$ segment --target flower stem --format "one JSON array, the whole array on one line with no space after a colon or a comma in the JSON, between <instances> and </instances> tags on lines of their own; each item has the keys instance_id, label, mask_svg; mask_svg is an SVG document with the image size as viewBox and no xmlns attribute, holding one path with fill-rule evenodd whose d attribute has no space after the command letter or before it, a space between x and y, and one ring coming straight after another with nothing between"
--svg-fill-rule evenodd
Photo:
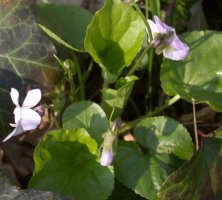
<instances>
[{"instance_id":1,"label":"flower stem","mask_svg":"<svg viewBox=\"0 0 222 200\"><path fill-rule=\"evenodd\" d=\"M127 76L129 76L133 74L138 67L142 60L146 54L148 50L151 46L151 43L149 43L143 51L139 58L138 58L136 62L127 74Z\"/></svg>"},{"instance_id":2,"label":"flower stem","mask_svg":"<svg viewBox=\"0 0 222 200\"><path fill-rule=\"evenodd\" d=\"M136 4L133 0L133 5L136 10L141 17L144 22L146 27L149 34L150 40L151 42L153 39L151 29L148 23L146 18L141 10L137 4L137 2Z\"/></svg>"},{"instance_id":3,"label":"flower stem","mask_svg":"<svg viewBox=\"0 0 222 200\"><path fill-rule=\"evenodd\" d=\"M84 84L84 80L83 80L81 68L80 66L76 55L75 52L72 52L72 56L76 65L78 79L80 90L80 96L81 100L84 100L85 98Z\"/></svg>"},{"instance_id":4,"label":"flower stem","mask_svg":"<svg viewBox=\"0 0 222 200\"><path fill-rule=\"evenodd\" d=\"M148 117L154 116L155 115L164 110L175 103L176 102L180 99L180 96L178 95L176 95L170 99L167 103L161 106L156 108L155 110L150 113L140 117L135 120L132 121L127 123L119 129L119 130L118 134L120 135L133 128L137 125L138 122Z\"/></svg>"}]
</instances>

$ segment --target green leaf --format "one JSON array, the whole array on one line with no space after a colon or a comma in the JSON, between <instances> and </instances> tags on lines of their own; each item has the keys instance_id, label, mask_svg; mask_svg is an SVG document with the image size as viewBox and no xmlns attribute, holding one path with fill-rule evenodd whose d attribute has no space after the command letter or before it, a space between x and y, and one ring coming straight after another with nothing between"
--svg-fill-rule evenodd
<instances>
[{"instance_id":1,"label":"green leaf","mask_svg":"<svg viewBox=\"0 0 222 200\"><path fill-rule=\"evenodd\" d=\"M190 49L190 54L186 60L180 61L174 61L166 59L164 60L161 71L161 83L164 90L168 95L174 95L178 94L186 101L190 102L193 97L197 103L205 103L209 104L212 108L218 111L222 111L222 103L221 99L222 87L222 68L221 70L222 62L221 54L222 48L222 33L214 31L197 31L195 32L187 33L183 35L183 40L189 45Z\"/></svg>"},{"instance_id":2,"label":"green leaf","mask_svg":"<svg viewBox=\"0 0 222 200\"><path fill-rule=\"evenodd\" d=\"M85 128L91 136L91 137L97 141L97 143L101 143L103 139L102 136L105 133L108 128L109 124L105 113L101 107L97 104L89 101L79 101L79 102L71 104L65 111L62 118L64 128L71 130L73 130L76 128Z\"/></svg>"},{"instance_id":3,"label":"green leaf","mask_svg":"<svg viewBox=\"0 0 222 200\"><path fill-rule=\"evenodd\" d=\"M119 0L106 0L104 5L102 9L95 14L91 23L88 27L87 30L85 42L85 47L94 59L104 70L109 72L113 74L119 74L123 68L129 65L132 61L141 47L145 32L145 26L142 19L138 13L132 8L128 5Z\"/></svg>"},{"instance_id":4,"label":"green leaf","mask_svg":"<svg viewBox=\"0 0 222 200\"><path fill-rule=\"evenodd\" d=\"M39 88L48 89L52 87L57 79L58 73L53 55L56 52L54 47L45 35L41 31L35 21L34 18L31 7L33 2L32 0L19 0L15 1L9 1L5 4L4 1L0 1L0 94L1 92L0 102L1 106L0 111L0 121L1 133L7 131L9 127L8 124L13 115L12 110L12 104L9 93L12 87L16 88L19 90L26 85Z\"/></svg>"},{"instance_id":5,"label":"green leaf","mask_svg":"<svg viewBox=\"0 0 222 200\"><path fill-rule=\"evenodd\" d=\"M142 146L142 150L136 142L119 142L114 165L116 178L122 183L133 190L138 194L150 200L158 200L157 193L160 190L164 180L176 169L183 163L185 159L189 159L192 155L192 141L187 132L180 124L170 119L163 117L156 117L154 118L148 118L141 121L137 126L135 130L135 135L137 142Z\"/></svg>"},{"instance_id":6,"label":"green leaf","mask_svg":"<svg viewBox=\"0 0 222 200\"><path fill-rule=\"evenodd\" d=\"M202 138L202 144L198 152L196 152L192 159L180 168L169 177L167 179L164 183L162 188L160 191L159 196L161 200L176 200L180 199L187 200L196 200L205 199L216 200L221 198L222 194L222 190L221 186L222 180L222 159L221 155L222 151L222 139L218 137L214 138Z\"/></svg>"},{"instance_id":7,"label":"green leaf","mask_svg":"<svg viewBox=\"0 0 222 200\"><path fill-rule=\"evenodd\" d=\"M37 6L37 17L39 24L40 22L41 27L47 34L58 42L69 48L73 50L81 51L85 51L84 46L84 40L86 33L86 29L88 25L92 19L92 14L88 11L78 6L73 5L61 4L57 5L53 4L41 4Z\"/></svg>"},{"instance_id":8,"label":"green leaf","mask_svg":"<svg viewBox=\"0 0 222 200\"><path fill-rule=\"evenodd\" d=\"M55 48L43 34L34 20L31 7L33 1L27 0L20 0L16 1L9 1L5 6L2 2L0 5L0 50L0 76L4 73L10 72L17 75L21 80L22 84L28 81L33 83L42 85L42 87L53 86L55 78L57 74L57 69L52 61L53 55L55 52ZM13 80L8 81L11 77L7 78L8 84L16 86L17 82L13 84Z\"/></svg>"},{"instance_id":9,"label":"green leaf","mask_svg":"<svg viewBox=\"0 0 222 200\"><path fill-rule=\"evenodd\" d=\"M111 193L114 186L114 177L111 168L101 166L98 162L97 151L97 144L84 129L78 129L71 131L61 129L63 130L52 131L48 133L44 141L41 142L37 147L34 154L35 166L35 170L28 187L38 189L47 190L63 194L79 200L100 200L107 199Z\"/></svg>"},{"instance_id":10,"label":"green leaf","mask_svg":"<svg viewBox=\"0 0 222 200\"><path fill-rule=\"evenodd\" d=\"M183 160L187 160L190 159L193 153L193 144L190 136L186 129L180 124L172 119L164 117L154 117L150 118L145 119L147 120L142 120L137 126L135 130L135 135L138 142L143 146L149 149L149 151L153 152L153 153L157 152L158 153L172 154Z\"/></svg>"},{"instance_id":11,"label":"green leaf","mask_svg":"<svg viewBox=\"0 0 222 200\"><path fill-rule=\"evenodd\" d=\"M15 187L12 183L12 179L13 180L17 179L14 177L12 177L12 173L10 170L6 169L0 169L0 186L1 184L0 191L0 199L11 200L19 199L24 200L31 200L29 199L36 200L40 200L38 199L45 200L71 200L71 199L67 197L63 197L60 195L56 193L52 193L47 191L41 191L37 190L29 189L24 190L16 188ZM0 166L1 168L1 164Z\"/></svg>"},{"instance_id":12,"label":"green leaf","mask_svg":"<svg viewBox=\"0 0 222 200\"><path fill-rule=\"evenodd\" d=\"M113 119L114 119L121 115L122 112L125 106L133 88L135 82L138 78L135 76L127 76L122 78L116 82L115 89L108 88L104 88L103 91L102 102L102 106L108 116L110 116L112 112L112 120ZM114 108L114 113L113 111Z\"/></svg>"}]
</instances>

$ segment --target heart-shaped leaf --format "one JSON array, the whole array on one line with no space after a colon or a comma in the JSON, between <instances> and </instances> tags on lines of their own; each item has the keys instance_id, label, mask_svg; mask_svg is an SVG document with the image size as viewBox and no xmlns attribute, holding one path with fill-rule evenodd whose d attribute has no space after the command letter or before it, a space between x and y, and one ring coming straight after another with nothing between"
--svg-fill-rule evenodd
<instances>
[{"instance_id":1,"label":"heart-shaped leaf","mask_svg":"<svg viewBox=\"0 0 222 200\"><path fill-rule=\"evenodd\" d=\"M214 31L197 31L195 32L187 33L183 35L183 40L189 45L190 49L190 54L185 60L181 61L174 61L166 59L164 60L161 71L161 83L164 90L168 95L174 95L178 94L184 99L190 103L193 97L197 103L205 103L209 104L212 108L218 111L222 111L222 103L221 99L222 87L222 60L221 56L222 46L222 33Z\"/></svg>"},{"instance_id":2,"label":"heart-shaped leaf","mask_svg":"<svg viewBox=\"0 0 222 200\"><path fill-rule=\"evenodd\" d=\"M79 200L100 200L107 199L114 187L114 177L110 168L101 166L98 161L97 150L97 144L84 129L77 129L70 131L62 129L63 130L58 130L49 132L44 140L38 145L34 154L35 166L35 170L28 187L32 188L52 191L66 195Z\"/></svg>"},{"instance_id":3,"label":"heart-shaped leaf","mask_svg":"<svg viewBox=\"0 0 222 200\"><path fill-rule=\"evenodd\" d=\"M128 5L124 4L121 0L106 0L104 5L102 9L95 14L91 23L88 27L87 30L85 42L85 47L97 63L104 69L109 72L113 74L118 74L124 67L129 65L132 61L138 52L141 46L144 37L145 31L145 26L139 14L132 8Z\"/></svg>"},{"instance_id":4,"label":"heart-shaped leaf","mask_svg":"<svg viewBox=\"0 0 222 200\"><path fill-rule=\"evenodd\" d=\"M88 25L92 19L92 14L88 11L78 6L73 5L61 4L56 5L54 4L41 4L37 6L37 17L38 21L41 25L42 28L47 34L58 42L71 49L81 51L85 51L84 46L84 41L86 33L86 29Z\"/></svg>"},{"instance_id":5,"label":"heart-shaped leaf","mask_svg":"<svg viewBox=\"0 0 222 200\"><path fill-rule=\"evenodd\" d=\"M12 87L16 88L19 90L26 84L30 84L34 87L38 87L44 89L51 88L57 78L58 74L53 55L55 52L55 48L41 31L35 21L31 8L33 1L31 0L11 0L9 1L0 1L0 94L0 102L1 106L0 111L0 125L1 133L7 131L9 127L8 124L13 114L11 113L13 105L10 98L9 93Z\"/></svg>"},{"instance_id":6,"label":"heart-shaped leaf","mask_svg":"<svg viewBox=\"0 0 222 200\"><path fill-rule=\"evenodd\" d=\"M70 105L65 111L62 119L64 128L65 128L69 130L73 130L76 128L85 128L91 136L94 139L99 143L101 143L103 139L102 136L105 133L108 128L109 124L105 113L101 107L97 104L89 101L80 101Z\"/></svg>"},{"instance_id":7,"label":"heart-shaped leaf","mask_svg":"<svg viewBox=\"0 0 222 200\"><path fill-rule=\"evenodd\" d=\"M189 159L192 155L193 148L191 139L187 131L178 123L171 119L163 117L157 117L153 118L148 118L139 122L135 130L135 135L138 142L142 147L142 149L134 142L119 142L114 165L115 167L115 173L118 180L125 185L147 199L154 200L158 199L157 194L161 187L164 180L176 169L182 164L185 159Z\"/></svg>"},{"instance_id":8,"label":"heart-shaped leaf","mask_svg":"<svg viewBox=\"0 0 222 200\"><path fill-rule=\"evenodd\" d=\"M158 195L161 200L176 200L180 199L187 200L198 200L202 199L211 200L216 200L222 198L222 189L221 185L222 181L222 159L221 155L222 151L222 140L220 136L215 138L203 138L201 147L198 152L196 152L192 159L167 178L163 185L163 186Z\"/></svg>"}]
</instances>

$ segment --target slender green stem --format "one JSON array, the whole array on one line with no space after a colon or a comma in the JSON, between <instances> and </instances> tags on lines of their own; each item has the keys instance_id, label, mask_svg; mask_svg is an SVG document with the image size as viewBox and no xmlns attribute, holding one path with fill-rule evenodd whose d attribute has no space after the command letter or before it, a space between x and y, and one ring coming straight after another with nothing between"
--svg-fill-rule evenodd
<instances>
[{"instance_id":1,"label":"slender green stem","mask_svg":"<svg viewBox=\"0 0 222 200\"><path fill-rule=\"evenodd\" d=\"M145 0L145 14L147 20L149 17L149 4L148 0Z\"/></svg>"},{"instance_id":2,"label":"slender green stem","mask_svg":"<svg viewBox=\"0 0 222 200\"><path fill-rule=\"evenodd\" d=\"M139 14L144 22L149 34L150 40L151 42L153 39L151 29L148 23L146 18L137 4L137 2L136 4L133 0L133 5L136 10Z\"/></svg>"},{"instance_id":3,"label":"slender green stem","mask_svg":"<svg viewBox=\"0 0 222 200\"><path fill-rule=\"evenodd\" d=\"M147 88L147 92L146 101L148 101L148 112L151 112L152 108L152 83L153 67L153 49L150 49L148 53L148 59L149 57L148 64L148 73Z\"/></svg>"},{"instance_id":4,"label":"slender green stem","mask_svg":"<svg viewBox=\"0 0 222 200\"><path fill-rule=\"evenodd\" d=\"M72 68L71 66L68 66L68 69L63 62L62 64L62 62L54 53L54 57L55 57L57 61L63 69L66 74L68 74L68 79L70 86L71 90L70 95L71 93L71 100L74 101L76 100L76 89L75 84L73 79L73 75Z\"/></svg>"},{"instance_id":5,"label":"slender green stem","mask_svg":"<svg viewBox=\"0 0 222 200\"><path fill-rule=\"evenodd\" d=\"M140 117L135 120L132 121L127 123L119 129L119 135L120 135L131 129L135 127L138 122L148 117L154 116L155 115L159 113L160 112L161 112L167 108L172 105L180 99L180 97L181 96L177 95L173 97L167 102L167 103L161 106L156 108L155 110L150 113Z\"/></svg>"},{"instance_id":6,"label":"slender green stem","mask_svg":"<svg viewBox=\"0 0 222 200\"><path fill-rule=\"evenodd\" d=\"M78 79L80 90L80 97L82 101L83 99L84 101L85 97L84 82L82 74L81 68L80 66L76 55L75 52L72 52L72 56L76 65Z\"/></svg>"},{"instance_id":7,"label":"slender green stem","mask_svg":"<svg viewBox=\"0 0 222 200\"><path fill-rule=\"evenodd\" d=\"M138 67L142 60L146 54L148 50L151 46L151 43L149 43L143 51L139 58L138 58L136 62L127 74L127 76L132 75Z\"/></svg>"},{"instance_id":8,"label":"slender green stem","mask_svg":"<svg viewBox=\"0 0 222 200\"><path fill-rule=\"evenodd\" d=\"M91 60L88 67L87 71L84 73L83 77L84 85L89 76L92 70L93 66L93 59L91 59Z\"/></svg>"},{"instance_id":9,"label":"slender green stem","mask_svg":"<svg viewBox=\"0 0 222 200\"><path fill-rule=\"evenodd\" d=\"M73 74L71 70L69 68L68 73L68 77L71 90L70 95L71 93L71 100L74 101L76 100L76 89L75 84L73 78Z\"/></svg>"}]
</instances>

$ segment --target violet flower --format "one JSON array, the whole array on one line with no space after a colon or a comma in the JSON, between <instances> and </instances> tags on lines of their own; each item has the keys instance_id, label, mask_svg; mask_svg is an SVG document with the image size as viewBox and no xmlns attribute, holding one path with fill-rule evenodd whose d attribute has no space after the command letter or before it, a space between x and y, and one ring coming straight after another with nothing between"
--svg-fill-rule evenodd
<instances>
[{"instance_id":1,"label":"violet flower","mask_svg":"<svg viewBox=\"0 0 222 200\"><path fill-rule=\"evenodd\" d=\"M11 88L11 93L10 91L11 98L16 107L14 110L14 117L15 123L10 125L15 128L3 141L4 142L11 138L13 136L15 136L27 131L35 129L40 123L41 122L41 118L39 114L31 108L38 104L41 98L41 91L38 89L34 89L29 91L26 96L21 107L19 104L19 94L17 90L13 88Z\"/></svg>"},{"instance_id":2,"label":"violet flower","mask_svg":"<svg viewBox=\"0 0 222 200\"><path fill-rule=\"evenodd\" d=\"M174 60L180 60L184 59L188 56L189 52L189 48L186 44L182 42L176 34L176 32L174 28L169 26L162 22L158 16L154 16L154 23L153 21L148 19L148 23L150 27L152 34L153 39L152 44L153 46L156 50L155 51L158 55L162 53L163 53L164 57Z\"/></svg>"},{"instance_id":3,"label":"violet flower","mask_svg":"<svg viewBox=\"0 0 222 200\"><path fill-rule=\"evenodd\" d=\"M111 165L114 158L115 152L115 147L117 134L117 130L120 128L121 124L122 123L120 119L117 119L113 124L111 130L108 130L104 135L104 140L103 147L100 160L100 164L103 166L107 166Z\"/></svg>"},{"instance_id":4,"label":"violet flower","mask_svg":"<svg viewBox=\"0 0 222 200\"><path fill-rule=\"evenodd\" d=\"M108 166L112 164L113 158L114 157L112 148L108 149L107 149L103 147L103 149L101 155L100 164L103 166Z\"/></svg>"}]
</instances>

